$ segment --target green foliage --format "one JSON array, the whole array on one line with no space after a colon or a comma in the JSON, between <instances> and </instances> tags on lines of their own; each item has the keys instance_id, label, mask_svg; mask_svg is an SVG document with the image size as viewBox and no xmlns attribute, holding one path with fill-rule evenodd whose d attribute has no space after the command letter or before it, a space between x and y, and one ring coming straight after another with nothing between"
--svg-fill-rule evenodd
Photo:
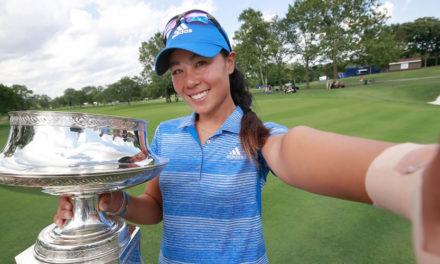
<instances>
[{"instance_id":1,"label":"green foliage","mask_svg":"<svg viewBox=\"0 0 440 264\"><path fill-rule=\"evenodd\" d=\"M117 100L123 101L128 103L129 105L131 101L135 100L139 100L141 97L141 88L139 84L135 81L134 80L129 78L130 77L124 77L117 82L108 86L107 90L108 89L110 94L112 98L117 98Z\"/></svg>"},{"instance_id":2,"label":"green foliage","mask_svg":"<svg viewBox=\"0 0 440 264\"><path fill-rule=\"evenodd\" d=\"M304 79L306 83L306 88L309 88L310 74L310 68L318 58L319 54L319 36L318 32L319 18L319 13L314 10L313 6L321 3L315 0L309 0L307 1L295 1L293 5L289 5L288 11L286 17L283 21L286 33L286 36L290 54L299 56L301 62L304 66Z\"/></svg>"},{"instance_id":3,"label":"green foliage","mask_svg":"<svg viewBox=\"0 0 440 264\"><path fill-rule=\"evenodd\" d=\"M33 92L32 90L28 90L26 86L14 84L11 88L17 96L18 109L22 109L25 110L30 108L31 104L30 98L32 97Z\"/></svg>"},{"instance_id":4,"label":"green foliage","mask_svg":"<svg viewBox=\"0 0 440 264\"><path fill-rule=\"evenodd\" d=\"M440 20L436 18L432 17L424 17L414 20L416 21L404 23L400 25L394 25L393 28L398 39L406 44L406 52L407 56L412 56L420 54L423 58L425 67L428 65L427 63L429 56L433 56L435 60L435 65L438 65L438 61L440 50Z\"/></svg>"},{"instance_id":5,"label":"green foliage","mask_svg":"<svg viewBox=\"0 0 440 264\"><path fill-rule=\"evenodd\" d=\"M388 68L390 62L397 61L399 58L403 50L403 45L395 40L395 37L392 33L392 29L388 26L380 24L374 24L365 29L363 34L359 43L359 49L357 53L353 54L352 59L360 65L376 66L379 69L384 69Z\"/></svg>"},{"instance_id":6,"label":"green foliage","mask_svg":"<svg viewBox=\"0 0 440 264\"><path fill-rule=\"evenodd\" d=\"M0 114L3 114L8 112L9 111L17 109L18 105L17 101L17 97L13 90L6 86L2 84L0 84Z\"/></svg>"},{"instance_id":7,"label":"green foliage","mask_svg":"<svg viewBox=\"0 0 440 264\"><path fill-rule=\"evenodd\" d=\"M141 47L139 49L139 60L143 66L143 72L142 70L141 75L144 79L148 79L151 75L152 72L154 72L154 68L155 58L157 55L165 46L163 42L162 35L160 32L156 32L153 37L151 37L146 43L145 41L141 43Z\"/></svg>"},{"instance_id":8,"label":"green foliage","mask_svg":"<svg viewBox=\"0 0 440 264\"><path fill-rule=\"evenodd\" d=\"M276 81L272 81L272 83L276 83L281 86L287 81L291 80L291 77L288 71L289 69L285 63L286 55L289 51L286 45L287 41L287 35L285 29L285 25L283 20L276 17L270 22L270 32L272 41L270 42L269 51L269 57L272 64L269 68L269 74L276 75ZM270 82L269 79L270 77L268 75L268 82Z\"/></svg>"},{"instance_id":9,"label":"green foliage","mask_svg":"<svg viewBox=\"0 0 440 264\"><path fill-rule=\"evenodd\" d=\"M77 91L73 88L69 88L64 91L64 95L65 101L71 107L75 105L81 105L82 103L82 99L80 99L84 96L82 96L80 91Z\"/></svg>"},{"instance_id":10,"label":"green foliage","mask_svg":"<svg viewBox=\"0 0 440 264\"><path fill-rule=\"evenodd\" d=\"M272 58L274 46L275 39L271 33L271 22L264 21L262 12L249 8L240 13L238 20L242 23L238 31L235 32L234 39L237 43L235 49L239 55L237 58L237 63L240 69L245 73L247 77L256 77L260 79L262 84L267 88L267 77L270 63Z\"/></svg>"},{"instance_id":11,"label":"green foliage","mask_svg":"<svg viewBox=\"0 0 440 264\"><path fill-rule=\"evenodd\" d=\"M371 25L381 25L385 23L385 15L376 11L378 4L378 0L356 0L352 1L340 0L298 0L298 2L303 2L306 6L305 10L306 14L303 19L313 25L315 33L319 35L320 40L319 45L320 55L333 62L333 78L338 79L338 64L348 59L351 54L358 52L359 46L359 42L367 29L371 28Z\"/></svg>"},{"instance_id":12,"label":"green foliage","mask_svg":"<svg viewBox=\"0 0 440 264\"><path fill-rule=\"evenodd\" d=\"M162 36L160 32L158 32L146 42L142 42L141 46L139 49L139 60L143 66L143 69L141 73L141 78L143 85L144 97L149 98L157 98L163 96L166 98L166 102L171 102L171 95L175 93L172 85L171 76L168 70L162 77L157 75L154 68L155 59L158 54L165 46L163 42Z\"/></svg>"},{"instance_id":13,"label":"green foliage","mask_svg":"<svg viewBox=\"0 0 440 264\"><path fill-rule=\"evenodd\" d=\"M269 65L268 78L268 85L275 86L280 86L294 79L295 75L290 66L283 63L279 63L281 64L271 64ZM258 84L262 84L259 81ZM251 86L254 87L256 86Z\"/></svg>"},{"instance_id":14,"label":"green foliage","mask_svg":"<svg viewBox=\"0 0 440 264\"><path fill-rule=\"evenodd\" d=\"M0 114L8 113L8 111L48 108L51 99L46 95L34 95L32 90L29 90L26 86L22 85L17 85L15 84L9 87L0 83Z\"/></svg>"}]
</instances>

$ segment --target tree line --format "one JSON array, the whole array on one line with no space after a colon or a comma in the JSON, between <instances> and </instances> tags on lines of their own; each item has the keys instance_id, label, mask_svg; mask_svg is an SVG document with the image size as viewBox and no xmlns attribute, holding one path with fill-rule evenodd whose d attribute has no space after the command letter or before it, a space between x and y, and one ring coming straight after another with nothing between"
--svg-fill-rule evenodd
<instances>
[{"instance_id":1,"label":"tree line","mask_svg":"<svg viewBox=\"0 0 440 264\"><path fill-rule=\"evenodd\" d=\"M387 15L380 11L380 3L376 0L297 0L290 4L284 17L275 17L270 21L266 21L260 11L250 8L241 12L238 18L240 26L232 37L234 45L233 49L237 52L237 67L246 77L249 86L262 85L281 85L289 81L304 82L307 89L310 82L323 75L338 79L338 72L344 71L346 67L365 66L386 69L390 63L401 58L418 56L423 57L423 66L438 65L440 42L440 19L433 17L423 17L411 22L387 25ZM139 51L139 60L143 67L139 75L134 77L124 77L112 84L105 86L88 86L77 90L73 88L66 89L62 96L52 99L45 95L34 95L33 91L22 85L14 85L10 87L0 84L0 114L11 110L42 109L50 107L68 107L119 102L131 103L132 101L164 97L167 102L172 102L172 95L176 96L172 86L171 77L168 72L162 76L157 76L154 71L154 61L157 54L164 46L160 32L156 32L148 41L142 42Z\"/></svg>"}]
</instances>

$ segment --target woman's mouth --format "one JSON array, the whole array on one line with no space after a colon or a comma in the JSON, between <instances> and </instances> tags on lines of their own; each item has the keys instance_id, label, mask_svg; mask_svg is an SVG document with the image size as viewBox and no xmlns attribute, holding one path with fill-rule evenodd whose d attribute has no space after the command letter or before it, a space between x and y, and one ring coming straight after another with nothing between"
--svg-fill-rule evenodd
<instances>
[{"instance_id":1,"label":"woman's mouth","mask_svg":"<svg viewBox=\"0 0 440 264\"><path fill-rule=\"evenodd\" d=\"M206 96L209 92L209 90L204 90L206 91L203 91L199 93L191 95L190 96L192 99L199 100Z\"/></svg>"}]
</instances>

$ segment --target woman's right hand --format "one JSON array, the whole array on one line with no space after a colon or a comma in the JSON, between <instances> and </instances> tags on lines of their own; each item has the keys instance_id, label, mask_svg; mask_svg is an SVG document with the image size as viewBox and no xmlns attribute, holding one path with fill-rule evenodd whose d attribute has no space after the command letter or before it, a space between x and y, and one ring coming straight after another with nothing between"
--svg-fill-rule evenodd
<instances>
[{"instance_id":1,"label":"woman's right hand","mask_svg":"<svg viewBox=\"0 0 440 264\"><path fill-rule=\"evenodd\" d=\"M64 226L66 220L71 219L73 216L73 204L70 196L66 195L61 195L59 198L59 204L56 215L54 216L53 220L56 225L60 227Z\"/></svg>"}]
</instances>

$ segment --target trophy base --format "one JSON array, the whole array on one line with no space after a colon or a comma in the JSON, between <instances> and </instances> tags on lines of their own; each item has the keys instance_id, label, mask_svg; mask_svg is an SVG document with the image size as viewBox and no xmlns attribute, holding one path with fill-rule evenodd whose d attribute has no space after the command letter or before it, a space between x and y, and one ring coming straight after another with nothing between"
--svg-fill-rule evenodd
<instances>
[{"instance_id":1,"label":"trophy base","mask_svg":"<svg viewBox=\"0 0 440 264\"><path fill-rule=\"evenodd\" d=\"M128 230L130 237L129 242L122 248L121 248L116 257L109 257L98 258L81 261L75 261L75 263L82 263L105 264L111 264L115 263L126 264L144 264L141 258L140 247L140 230L138 226L128 225ZM33 264L54 263L58 262L44 262L35 258L34 254L35 252L34 248L35 244L30 247L15 257L16 264ZM63 262L58 263L69 263L67 259Z\"/></svg>"}]
</instances>

